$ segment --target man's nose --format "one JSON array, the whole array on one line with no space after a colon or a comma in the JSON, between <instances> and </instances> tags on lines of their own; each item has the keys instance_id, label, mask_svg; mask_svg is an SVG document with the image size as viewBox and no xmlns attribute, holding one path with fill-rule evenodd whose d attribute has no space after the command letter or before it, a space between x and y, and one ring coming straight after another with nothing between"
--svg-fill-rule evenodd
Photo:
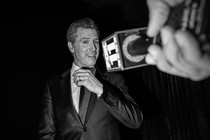
<instances>
[{"instance_id":1,"label":"man's nose","mask_svg":"<svg viewBox=\"0 0 210 140\"><path fill-rule=\"evenodd\" d=\"M96 44L93 42L91 44L91 49L93 49L95 51L97 48Z\"/></svg>"}]
</instances>

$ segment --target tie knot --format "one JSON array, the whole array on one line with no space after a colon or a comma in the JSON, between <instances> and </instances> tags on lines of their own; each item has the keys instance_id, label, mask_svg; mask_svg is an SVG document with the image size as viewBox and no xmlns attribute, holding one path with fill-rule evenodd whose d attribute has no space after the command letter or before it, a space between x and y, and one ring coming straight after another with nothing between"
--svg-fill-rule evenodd
<instances>
[{"instance_id":1,"label":"tie knot","mask_svg":"<svg viewBox=\"0 0 210 140\"><path fill-rule=\"evenodd\" d=\"M83 67L80 69L88 70L92 71L90 72L94 74L95 69L93 68L87 67Z\"/></svg>"}]
</instances>

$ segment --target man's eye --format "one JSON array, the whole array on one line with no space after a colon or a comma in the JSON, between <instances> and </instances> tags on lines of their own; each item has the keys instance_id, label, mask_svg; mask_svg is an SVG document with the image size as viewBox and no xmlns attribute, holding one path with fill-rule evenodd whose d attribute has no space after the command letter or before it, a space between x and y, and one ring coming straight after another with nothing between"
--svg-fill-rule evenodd
<instances>
[{"instance_id":1,"label":"man's eye","mask_svg":"<svg viewBox=\"0 0 210 140\"><path fill-rule=\"evenodd\" d=\"M88 44L89 41L83 41L84 44Z\"/></svg>"},{"instance_id":2,"label":"man's eye","mask_svg":"<svg viewBox=\"0 0 210 140\"><path fill-rule=\"evenodd\" d=\"M94 41L95 44L99 45L99 41Z\"/></svg>"}]
</instances>

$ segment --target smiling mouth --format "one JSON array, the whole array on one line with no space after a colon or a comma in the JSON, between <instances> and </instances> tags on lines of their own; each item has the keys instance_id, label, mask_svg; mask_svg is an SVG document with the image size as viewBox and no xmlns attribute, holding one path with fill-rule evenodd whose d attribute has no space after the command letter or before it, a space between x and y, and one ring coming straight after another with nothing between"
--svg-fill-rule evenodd
<instances>
[{"instance_id":1,"label":"smiling mouth","mask_svg":"<svg viewBox=\"0 0 210 140\"><path fill-rule=\"evenodd\" d=\"M96 57L96 53L90 53L86 55L89 57Z\"/></svg>"},{"instance_id":2,"label":"smiling mouth","mask_svg":"<svg viewBox=\"0 0 210 140\"><path fill-rule=\"evenodd\" d=\"M96 56L97 55L86 55L90 58L94 58L95 60Z\"/></svg>"}]
</instances>

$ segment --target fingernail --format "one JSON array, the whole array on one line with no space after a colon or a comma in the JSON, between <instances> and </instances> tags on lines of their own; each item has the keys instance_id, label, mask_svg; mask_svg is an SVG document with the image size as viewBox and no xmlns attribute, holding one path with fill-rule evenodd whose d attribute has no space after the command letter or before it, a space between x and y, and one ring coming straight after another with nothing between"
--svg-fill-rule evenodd
<instances>
[{"instance_id":1,"label":"fingernail","mask_svg":"<svg viewBox=\"0 0 210 140\"><path fill-rule=\"evenodd\" d=\"M155 61L151 54L147 54L145 60L147 64L149 64L154 65L155 63Z\"/></svg>"},{"instance_id":2,"label":"fingernail","mask_svg":"<svg viewBox=\"0 0 210 140\"><path fill-rule=\"evenodd\" d=\"M173 32L175 31L171 28L167 26L168 27L164 27L161 31L161 36L162 44L164 45L168 43L171 39L173 36Z\"/></svg>"}]
</instances>

